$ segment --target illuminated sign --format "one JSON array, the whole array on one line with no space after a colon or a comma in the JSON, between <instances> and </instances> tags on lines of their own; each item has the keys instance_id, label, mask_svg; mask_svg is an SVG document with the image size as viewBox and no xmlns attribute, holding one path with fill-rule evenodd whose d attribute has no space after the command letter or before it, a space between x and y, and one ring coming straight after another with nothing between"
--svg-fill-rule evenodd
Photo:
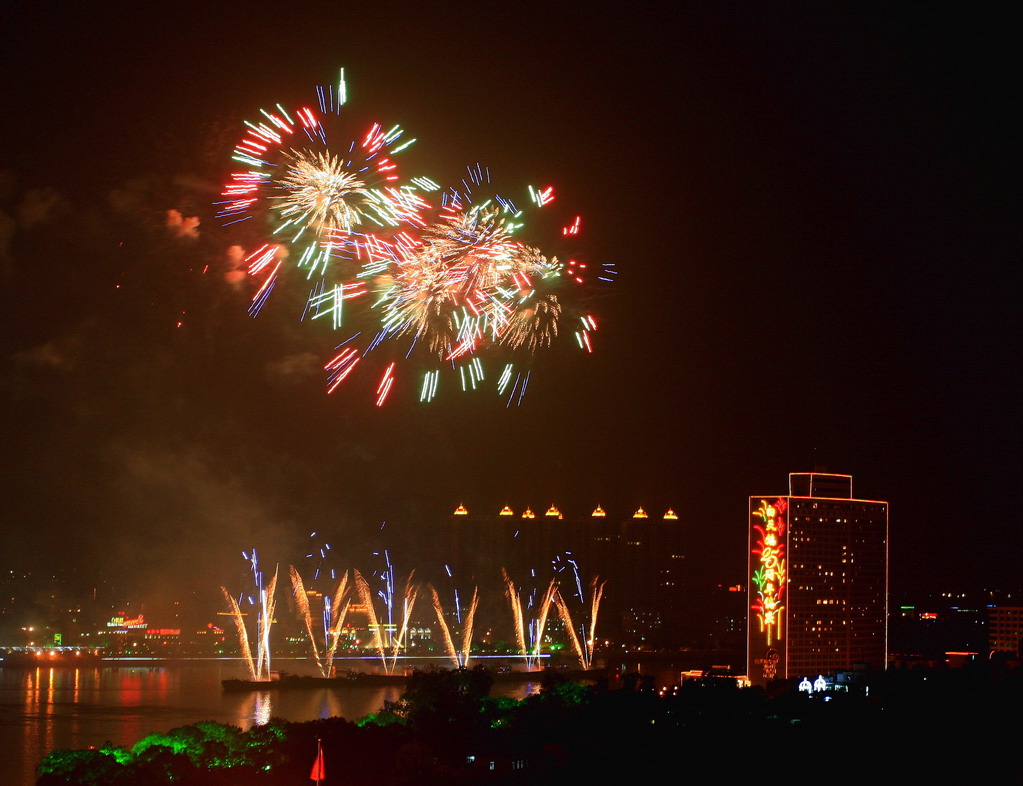
<instances>
[{"instance_id":1,"label":"illuminated sign","mask_svg":"<svg viewBox=\"0 0 1023 786\"><path fill-rule=\"evenodd\" d=\"M142 615L132 618L126 618L123 612L109 619L106 625L109 628L130 628L135 629L142 628L146 628L147 624Z\"/></svg>"},{"instance_id":2,"label":"illuminated sign","mask_svg":"<svg viewBox=\"0 0 1023 786\"><path fill-rule=\"evenodd\" d=\"M823 692L828 689L828 685L827 681L823 675L818 675L817 679L812 684L807 677L803 677L798 686L798 691L809 693Z\"/></svg>"},{"instance_id":3,"label":"illuminated sign","mask_svg":"<svg viewBox=\"0 0 1023 786\"><path fill-rule=\"evenodd\" d=\"M764 679L771 680L776 678L780 661L780 656L776 649L770 648L767 652L764 658L753 658L753 664L760 667Z\"/></svg>"},{"instance_id":4,"label":"illuminated sign","mask_svg":"<svg viewBox=\"0 0 1023 786\"><path fill-rule=\"evenodd\" d=\"M767 646L782 639L782 614L786 576L784 539L786 500L778 497L772 505L761 499L759 509L752 512L753 516L760 519L762 523L754 525L753 530L760 536L752 550L758 564L751 581L757 586L757 598L751 607L758 619L760 632L765 634Z\"/></svg>"}]
</instances>

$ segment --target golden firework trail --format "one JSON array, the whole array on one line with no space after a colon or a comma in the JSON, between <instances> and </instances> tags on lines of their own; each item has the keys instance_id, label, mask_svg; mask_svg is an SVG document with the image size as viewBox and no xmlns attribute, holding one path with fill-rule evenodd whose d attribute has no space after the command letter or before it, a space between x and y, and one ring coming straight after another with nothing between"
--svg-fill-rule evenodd
<instances>
[{"instance_id":1,"label":"golden firework trail","mask_svg":"<svg viewBox=\"0 0 1023 786\"><path fill-rule=\"evenodd\" d=\"M462 643L460 649L456 649L450 630L444 617L444 611L438 593L432 585L428 585L432 596L433 607L436 614L447 652L457 668L465 668L470 658L472 638L474 630L474 619L478 604L478 587L474 587L472 598L462 628Z\"/></svg>"},{"instance_id":2,"label":"golden firework trail","mask_svg":"<svg viewBox=\"0 0 1023 786\"><path fill-rule=\"evenodd\" d=\"M524 657L528 657L525 638L524 624L521 601L519 593L516 588L514 582L508 575L505 569L502 567L501 572L505 587L505 595L509 602L513 617L514 629L517 645L520 652Z\"/></svg>"},{"instance_id":3,"label":"golden firework trail","mask_svg":"<svg viewBox=\"0 0 1023 786\"><path fill-rule=\"evenodd\" d=\"M461 666L467 669L470 656L472 638L474 630L474 619L478 604L478 587L474 587L473 595L463 628L463 638L461 658Z\"/></svg>"},{"instance_id":4,"label":"golden firework trail","mask_svg":"<svg viewBox=\"0 0 1023 786\"><path fill-rule=\"evenodd\" d=\"M317 647L307 595L303 582L300 575L294 566L288 566L296 604L305 624L313 656L319 671L323 672L324 666Z\"/></svg>"},{"instance_id":5,"label":"golden firework trail","mask_svg":"<svg viewBox=\"0 0 1023 786\"><path fill-rule=\"evenodd\" d=\"M601 600L606 582L600 582L597 576L591 581L590 618L589 630L587 633L585 623L582 627L583 639L580 639L575 629L567 603L559 590L555 589L554 594L554 601L567 632L571 644L584 670L591 668L595 639L597 617Z\"/></svg>"},{"instance_id":6,"label":"golden firework trail","mask_svg":"<svg viewBox=\"0 0 1023 786\"><path fill-rule=\"evenodd\" d=\"M373 634L371 646L377 650L386 671L387 665L386 654L380 627L372 598L372 594L367 582L359 571L353 569L354 582L360 602L365 608Z\"/></svg>"},{"instance_id":7,"label":"golden firework trail","mask_svg":"<svg viewBox=\"0 0 1023 786\"><path fill-rule=\"evenodd\" d=\"M399 633L392 646L391 661L389 672L393 672L400 650L404 643L414 606L419 590L419 586L412 583L414 572L413 570L407 578L405 588L403 600L402 621Z\"/></svg>"},{"instance_id":8,"label":"golden firework trail","mask_svg":"<svg viewBox=\"0 0 1023 786\"><path fill-rule=\"evenodd\" d=\"M331 618L332 622L329 629L329 646L326 653L324 676L332 676L334 655L339 644L344 623L351 601L348 597L348 575L347 570L340 580L332 601L331 610Z\"/></svg>"},{"instance_id":9,"label":"golden firework trail","mask_svg":"<svg viewBox=\"0 0 1023 786\"><path fill-rule=\"evenodd\" d=\"M438 626L442 634L446 650L454 662L456 667L460 666L458 655L453 642L448 625L444 618L444 611L437 592L433 586L429 585L432 598L433 607L438 620Z\"/></svg>"},{"instance_id":10,"label":"golden firework trail","mask_svg":"<svg viewBox=\"0 0 1023 786\"><path fill-rule=\"evenodd\" d=\"M570 642L578 658L583 669L589 668L585 652L576 633L568 606L559 590L555 591L554 601L563 623Z\"/></svg>"},{"instance_id":11,"label":"golden firework trail","mask_svg":"<svg viewBox=\"0 0 1023 786\"><path fill-rule=\"evenodd\" d=\"M248 634L243 621L241 612L237 602L225 587L221 587L222 591L228 603L231 615L234 619L239 639L241 655L248 668L251 680L257 680L257 673L248 638Z\"/></svg>"},{"instance_id":12,"label":"golden firework trail","mask_svg":"<svg viewBox=\"0 0 1023 786\"><path fill-rule=\"evenodd\" d=\"M552 579L540 603L539 609L536 621L536 627L534 645L532 654L534 663L538 663L543 641L544 634L550 608L552 604L556 590L556 580Z\"/></svg>"},{"instance_id":13,"label":"golden firework trail","mask_svg":"<svg viewBox=\"0 0 1023 786\"><path fill-rule=\"evenodd\" d=\"M278 576L278 568L275 568L275 572L266 590L262 591L262 617L256 621L259 632L259 644L257 650L257 654L259 661L257 665L257 679L259 679L260 667L265 663L265 678L270 679L271 664L270 631L274 621L275 605L275 593Z\"/></svg>"},{"instance_id":14,"label":"golden firework trail","mask_svg":"<svg viewBox=\"0 0 1023 786\"><path fill-rule=\"evenodd\" d=\"M595 576L591 583L590 624L589 634L586 640L587 650L587 659L588 663L592 663L595 643L595 635L599 608L606 582L600 582L598 586L599 578Z\"/></svg>"}]
</instances>

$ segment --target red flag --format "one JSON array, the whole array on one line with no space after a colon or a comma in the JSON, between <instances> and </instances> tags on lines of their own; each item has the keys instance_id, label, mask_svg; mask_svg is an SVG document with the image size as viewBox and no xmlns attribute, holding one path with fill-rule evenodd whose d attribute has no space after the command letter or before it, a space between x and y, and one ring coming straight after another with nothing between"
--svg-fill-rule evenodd
<instances>
[{"instance_id":1,"label":"red flag","mask_svg":"<svg viewBox=\"0 0 1023 786\"><path fill-rule=\"evenodd\" d=\"M325 778L325 768L324 757L322 749L322 744L318 740L318 752L316 760L315 760L309 777L317 783L318 783Z\"/></svg>"}]
</instances>

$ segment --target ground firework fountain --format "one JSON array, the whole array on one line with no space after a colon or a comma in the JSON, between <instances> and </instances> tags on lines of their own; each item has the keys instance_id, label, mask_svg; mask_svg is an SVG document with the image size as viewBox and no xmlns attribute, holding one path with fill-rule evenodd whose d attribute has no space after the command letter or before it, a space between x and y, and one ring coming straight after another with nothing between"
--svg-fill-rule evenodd
<instances>
[{"instance_id":1,"label":"ground firework fountain","mask_svg":"<svg viewBox=\"0 0 1023 786\"><path fill-rule=\"evenodd\" d=\"M506 571L502 566L501 573L505 588L505 595L509 602L513 616L514 634L519 651L527 661L528 669L528 655L526 646L523 615L520 594L514 582L508 575Z\"/></svg>"},{"instance_id":2,"label":"ground firework fountain","mask_svg":"<svg viewBox=\"0 0 1023 786\"><path fill-rule=\"evenodd\" d=\"M302 572L292 564L288 571L296 612L304 627L312 662L321 677L335 678L335 656L352 615L365 615L368 634L361 645L378 656L384 674L395 674L413 633L415 605L423 585L414 582L415 570L400 584L386 550L374 553L384 558L384 567L365 574L357 570L343 571L315 566L314 583L322 570L332 580L340 576L333 592L325 588L322 595L303 579ZM564 646L571 649L583 669L592 668L598 613L605 585L594 576L586 593L576 561L557 557L551 562L555 572L546 585L533 584L531 588L519 587L503 567L500 573L513 622L513 639L527 671L538 669L545 654L545 638L552 613L556 615L565 629ZM274 618L277 571L265 582L255 551L242 555L249 561L255 589L251 594L232 595L226 588L222 589L239 637L240 656L248 668L250 683L272 680L270 633ZM446 609L436 588L427 583L436 620L434 640L455 668L466 668L471 660L480 588L474 587L468 603L455 587L451 606ZM329 546L320 551L322 558ZM245 619L252 616L254 625Z\"/></svg>"},{"instance_id":3,"label":"ground firework fountain","mask_svg":"<svg viewBox=\"0 0 1023 786\"><path fill-rule=\"evenodd\" d=\"M413 581L414 571L408 575L401 601L401 607L397 615L399 622L395 623L395 611L394 572L388 558L387 568L383 575L385 587L376 594L384 603L384 617L378 615L374 600L374 595L367 581L359 571L353 571L355 588L361 605L364 607L372 634L371 647L378 652L385 672L391 674L396 667L398 658L406 643L406 639L419 588ZM381 619L386 619L386 623L382 623Z\"/></svg>"},{"instance_id":4,"label":"ground firework fountain","mask_svg":"<svg viewBox=\"0 0 1023 786\"><path fill-rule=\"evenodd\" d=\"M537 601L535 588L527 603L527 609L535 609L537 615L530 620L527 627L520 593L514 582L502 567L502 576L505 587L505 594L512 611L515 637L518 648L525 660L527 670L532 670L539 666L542 643L550 608L554 598L556 583L553 579L541 597Z\"/></svg>"},{"instance_id":5,"label":"ground firework fountain","mask_svg":"<svg viewBox=\"0 0 1023 786\"><path fill-rule=\"evenodd\" d=\"M322 658L317 645L312 616L308 600L308 596L299 572L291 565L290 573L296 604L303 618L309 639L313 657L321 674L325 677L332 676L334 658L341 636L341 632L351 603L348 590L348 572L343 574L333 595L325 594L323 598L324 604L322 614L323 642L323 653Z\"/></svg>"},{"instance_id":6,"label":"ground firework fountain","mask_svg":"<svg viewBox=\"0 0 1023 786\"><path fill-rule=\"evenodd\" d=\"M414 571L407 577L404 593L402 600L401 625L392 644L390 665L388 671L389 673L393 672L400 652L405 643L412 614L419 589L419 585L413 584Z\"/></svg>"},{"instance_id":7,"label":"ground firework fountain","mask_svg":"<svg viewBox=\"0 0 1023 786\"><path fill-rule=\"evenodd\" d=\"M541 652L546 625L556 589L556 581L552 579L537 606L537 615L530 625L531 647L530 652L533 669L539 665Z\"/></svg>"},{"instance_id":8,"label":"ground firework fountain","mask_svg":"<svg viewBox=\"0 0 1023 786\"><path fill-rule=\"evenodd\" d=\"M595 633L598 613L605 583L599 582L598 577L594 577L590 586L589 623L589 631L584 621L580 623L578 633L572 619L568 605L559 589L555 589L553 593L553 601L563 622L571 644L583 670L591 668L593 654L595 642ZM585 601L580 594L580 599Z\"/></svg>"},{"instance_id":9,"label":"ground firework fountain","mask_svg":"<svg viewBox=\"0 0 1023 786\"><path fill-rule=\"evenodd\" d=\"M434 608L446 650L456 668L467 668L470 657L475 615L478 604L478 587L474 588L472 598L462 626L462 644L460 649L456 649L448 624L444 617L444 610L437 592L433 586L429 585Z\"/></svg>"},{"instance_id":10,"label":"ground firework fountain","mask_svg":"<svg viewBox=\"0 0 1023 786\"><path fill-rule=\"evenodd\" d=\"M231 615L234 619L239 638L240 651L249 671L250 679L254 681L267 681L271 679L271 665L270 632L274 619L277 569L268 584L264 588L263 575L259 568L256 552L254 548L251 555L242 554L250 563L255 583L256 596L248 596L249 604L256 609L256 627L255 631L256 655L254 659L240 604L245 597L244 593L237 601L223 586L222 590L228 603Z\"/></svg>"},{"instance_id":11,"label":"ground firework fountain","mask_svg":"<svg viewBox=\"0 0 1023 786\"><path fill-rule=\"evenodd\" d=\"M378 652L385 669L387 665L387 660L385 646L371 591L366 580L358 570L353 570L354 584L360 602L368 619L369 628L372 633L371 648Z\"/></svg>"}]
</instances>

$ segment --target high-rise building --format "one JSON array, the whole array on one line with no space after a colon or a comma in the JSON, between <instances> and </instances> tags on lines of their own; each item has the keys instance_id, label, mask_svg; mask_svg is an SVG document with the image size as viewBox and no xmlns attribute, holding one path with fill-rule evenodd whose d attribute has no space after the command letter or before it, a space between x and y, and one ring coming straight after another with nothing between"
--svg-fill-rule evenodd
<instances>
[{"instance_id":1,"label":"high-rise building","mask_svg":"<svg viewBox=\"0 0 1023 786\"><path fill-rule=\"evenodd\" d=\"M852 498L852 476L815 472L789 474L789 494L750 496L748 675L753 684L831 674L861 665L882 670L886 663L887 633L888 502Z\"/></svg>"},{"instance_id":2,"label":"high-rise building","mask_svg":"<svg viewBox=\"0 0 1023 786\"><path fill-rule=\"evenodd\" d=\"M1023 652L1023 606L992 606L988 608L989 648L992 652L1005 652L1012 653L1019 657Z\"/></svg>"},{"instance_id":3,"label":"high-rise building","mask_svg":"<svg viewBox=\"0 0 1023 786\"><path fill-rule=\"evenodd\" d=\"M601 507L564 513L555 505L513 510L507 505L498 512L480 515L459 504L437 539L445 544L445 566L467 586L497 584L502 567L519 586L533 585L543 588L555 575L565 584L565 593L576 596L580 584L587 595L589 582L596 577L605 583L600 615L600 633L629 647L650 648L676 645L681 636L684 556L683 523L672 509L647 512L642 507L624 517L610 514ZM489 593L503 604L502 593Z\"/></svg>"}]
</instances>

